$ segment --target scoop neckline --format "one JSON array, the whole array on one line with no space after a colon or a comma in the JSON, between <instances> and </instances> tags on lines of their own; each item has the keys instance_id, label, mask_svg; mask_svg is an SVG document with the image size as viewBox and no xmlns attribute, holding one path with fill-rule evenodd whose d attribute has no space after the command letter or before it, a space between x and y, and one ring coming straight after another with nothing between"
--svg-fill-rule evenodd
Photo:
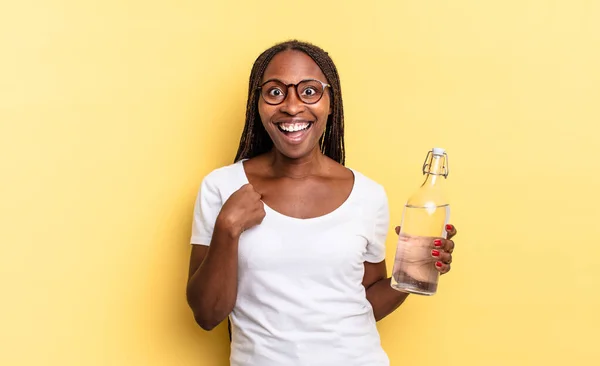
<instances>
[{"instance_id":1,"label":"scoop neckline","mask_svg":"<svg viewBox=\"0 0 600 366\"><path fill-rule=\"evenodd\" d=\"M351 191L344 201L337 207L333 210L322 215L306 218L300 218L287 215L280 212L272 208L261 199L266 211L270 212L277 216L290 221L303 222L315 222L324 220L336 215L345 209L345 207L349 205L356 193L358 178L357 172L353 168L345 167L353 173L353 182ZM249 159L242 159L237 162L239 166L239 170L244 184L250 184L243 162Z\"/></svg>"}]
</instances>

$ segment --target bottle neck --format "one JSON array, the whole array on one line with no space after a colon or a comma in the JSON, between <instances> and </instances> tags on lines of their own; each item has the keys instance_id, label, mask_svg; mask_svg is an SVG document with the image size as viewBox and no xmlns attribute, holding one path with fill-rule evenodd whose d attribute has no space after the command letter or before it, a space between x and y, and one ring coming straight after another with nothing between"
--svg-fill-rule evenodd
<instances>
[{"instance_id":1,"label":"bottle neck","mask_svg":"<svg viewBox=\"0 0 600 366\"><path fill-rule=\"evenodd\" d=\"M445 181L447 173L448 172L447 167L445 155L430 154L427 160L426 164L424 168L424 172L426 176L423 185L432 186L441 184Z\"/></svg>"},{"instance_id":2,"label":"bottle neck","mask_svg":"<svg viewBox=\"0 0 600 366\"><path fill-rule=\"evenodd\" d=\"M447 158L447 154L434 154L431 150L427 155L422 170L425 175L425 180L421 186L407 201L407 205L415 207L440 207L449 204L446 194L446 178L449 172Z\"/></svg>"}]
</instances>

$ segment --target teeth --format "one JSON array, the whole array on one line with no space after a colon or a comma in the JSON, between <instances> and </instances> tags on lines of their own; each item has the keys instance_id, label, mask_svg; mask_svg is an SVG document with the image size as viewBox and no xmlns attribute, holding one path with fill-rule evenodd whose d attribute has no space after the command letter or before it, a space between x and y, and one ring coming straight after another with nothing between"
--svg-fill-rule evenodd
<instances>
[{"instance_id":1,"label":"teeth","mask_svg":"<svg viewBox=\"0 0 600 366\"><path fill-rule=\"evenodd\" d=\"M307 128L311 124L306 122L304 123L283 123L279 124L280 129L281 129L287 132L293 132L303 130Z\"/></svg>"}]
</instances>

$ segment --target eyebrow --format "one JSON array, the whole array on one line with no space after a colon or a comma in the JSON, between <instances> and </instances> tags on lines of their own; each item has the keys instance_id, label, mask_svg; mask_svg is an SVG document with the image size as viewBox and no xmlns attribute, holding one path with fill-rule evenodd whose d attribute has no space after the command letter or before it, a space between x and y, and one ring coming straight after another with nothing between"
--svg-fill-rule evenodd
<instances>
[{"instance_id":1,"label":"eyebrow","mask_svg":"<svg viewBox=\"0 0 600 366\"><path fill-rule=\"evenodd\" d=\"M273 78L269 79L261 83L263 85L269 82L274 81L276 81L284 84L286 83L281 80L276 78Z\"/></svg>"},{"instance_id":2,"label":"eyebrow","mask_svg":"<svg viewBox=\"0 0 600 366\"><path fill-rule=\"evenodd\" d=\"M287 83L279 79L275 78L271 78L261 83L261 85L263 85L269 82L274 81L279 82L285 85L296 84L298 84L296 83ZM319 80L320 79L314 78L302 78L298 83L299 83L303 81L312 80L323 82L323 83L328 84L328 82Z\"/></svg>"}]
</instances>

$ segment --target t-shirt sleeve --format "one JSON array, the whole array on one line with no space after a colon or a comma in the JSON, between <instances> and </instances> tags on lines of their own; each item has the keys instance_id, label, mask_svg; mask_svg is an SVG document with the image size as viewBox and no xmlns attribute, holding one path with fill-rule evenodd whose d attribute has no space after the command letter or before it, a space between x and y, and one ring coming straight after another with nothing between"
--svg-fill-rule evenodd
<instances>
[{"instance_id":1,"label":"t-shirt sleeve","mask_svg":"<svg viewBox=\"0 0 600 366\"><path fill-rule=\"evenodd\" d=\"M193 213L191 244L210 245L216 219L222 206L222 200L221 195L216 185L212 176L208 175L203 180L196 198Z\"/></svg>"},{"instance_id":2,"label":"t-shirt sleeve","mask_svg":"<svg viewBox=\"0 0 600 366\"><path fill-rule=\"evenodd\" d=\"M390 219L387 195L383 187L380 186L374 200L375 204L373 228L371 237L367 245L367 249L364 258L365 261L373 263L378 263L384 260L386 255L386 250L385 246L389 225L389 221Z\"/></svg>"}]
</instances>

